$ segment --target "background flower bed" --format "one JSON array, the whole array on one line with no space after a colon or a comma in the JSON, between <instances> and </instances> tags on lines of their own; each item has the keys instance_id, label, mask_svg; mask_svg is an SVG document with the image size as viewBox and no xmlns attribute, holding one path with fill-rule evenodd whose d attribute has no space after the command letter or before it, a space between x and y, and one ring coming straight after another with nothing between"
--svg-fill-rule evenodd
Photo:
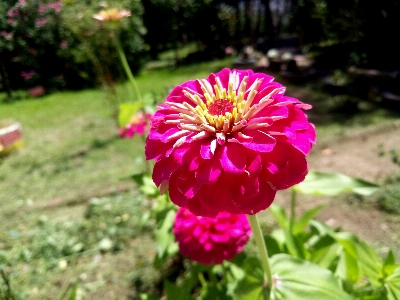
<instances>
[{"instance_id":1,"label":"background flower bed","mask_svg":"<svg viewBox=\"0 0 400 300\"><path fill-rule=\"evenodd\" d=\"M53 299L79 279L79 287L88 298L124 299L137 297L137 291L155 289L158 276L151 265L156 248L152 231L154 224L150 223L148 229L137 235L136 226L141 214L148 210L154 200L139 193L130 177L142 171L144 167L141 139L137 137L132 140L121 140L110 117L103 92L98 90L88 90L81 92L56 93L38 100L28 99L9 104L0 104L0 119L11 116L23 125L26 147L18 153L0 161L0 199L2 206L0 218L7 221L1 223L0 250L0 266L12 265L4 269L17 296L21 299ZM336 171L375 182L383 180L386 175L398 171L398 167L391 162L389 157L379 157L379 143L387 150L399 144L399 119L383 109L347 117L347 121L334 122L332 116L324 115L328 123L318 126L319 143L310 155L309 163L312 169L324 171ZM393 247L399 259L399 248L398 242L399 222L398 216L384 214L362 200L352 197L321 198L307 197L298 201L300 211L322 203L328 203L328 207L319 214L320 219L356 233L384 252L387 246ZM225 60L174 70L145 71L136 79L143 93L154 92L159 99L166 93L166 87L175 85L189 79L202 78L212 71L217 71L231 62ZM291 86L288 93L316 104L320 101L329 101L329 95L318 95L306 89ZM272 227L276 224L267 212L262 215L261 221L267 223L266 227ZM285 205L285 191L277 196L277 202ZM5 284L0 280L0 291L5 291ZM118 89L123 92L126 87L122 85ZM61 228L67 228L63 234Z\"/></svg>"}]
</instances>

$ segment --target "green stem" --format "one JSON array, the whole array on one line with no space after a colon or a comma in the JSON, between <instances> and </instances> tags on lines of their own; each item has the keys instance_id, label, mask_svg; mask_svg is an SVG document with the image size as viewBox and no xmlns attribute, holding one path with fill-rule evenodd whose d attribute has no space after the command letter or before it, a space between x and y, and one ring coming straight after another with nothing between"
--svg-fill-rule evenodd
<instances>
[{"instance_id":1,"label":"green stem","mask_svg":"<svg viewBox=\"0 0 400 300\"><path fill-rule=\"evenodd\" d=\"M291 192L291 200L290 211L289 228L290 233L293 233L294 226L295 220L295 216L296 198L296 192L292 187Z\"/></svg>"},{"instance_id":2,"label":"green stem","mask_svg":"<svg viewBox=\"0 0 400 300\"><path fill-rule=\"evenodd\" d=\"M207 282L204 277L203 273L199 272L198 274L198 278L202 287L207 287Z\"/></svg>"},{"instance_id":3,"label":"green stem","mask_svg":"<svg viewBox=\"0 0 400 300\"><path fill-rule=\"evenodd\" d=\"M272 276L269 263L267 250L263 235L256 215L247 215L250 225L252 229L255 240L261 257L261 261L264 269L264 276L267 284L270 290L272 283ZM269 295L268 298L269 300Z\"/></svg>"},{"instance_id":4,"label":"green stem","mask_svg":"<svg viewBox=\"0 0 400 300\"><path fill-rule=\"evenodd\" d=\"M143 103L142 98L140 92L135 79L132 73L125 55L116 32L113 32L113 36L114 42L116 48L123 67L126 74L129 80L129 81L133 88L138 100Z\"/></svg>"}]
</instances>

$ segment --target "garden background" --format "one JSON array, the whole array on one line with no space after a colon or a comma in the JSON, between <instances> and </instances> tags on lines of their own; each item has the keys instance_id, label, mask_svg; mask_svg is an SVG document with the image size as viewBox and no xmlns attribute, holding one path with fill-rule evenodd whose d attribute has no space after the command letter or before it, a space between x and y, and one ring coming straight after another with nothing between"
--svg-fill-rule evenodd
<instances>
[{"instance_id":1,"label":"garden background","mask_svg":"<svg viewBox=\"0 0 400 300\"><path fill-rule=\"evenodd\" d=\"M333 197L299 196L298 213L320 204L327 205L316 218L331 225L357 234L369 242L383 257L391 247L396 257L400 257L399 235L400 224L399 153L400 46L394 37L400 21L400 1L367 1L291 0L273 1L155 0L91 1L75 0L53 1L3 0L0 4L0 120L12 120L21 124L25 147L0 158L0 200L2 205L0 232L0 299L68 299L75 290L84 299L139 299L141 293L159 293L163 278L173 278L175 260L171 260L159 271L153 263L157 250L154 234L157 223L147 216L156 200L151 185L138 185L137 176L146 171L143 137L136 135L131 139L121 139L118 132L118 114L121 103L135 103L138 99L126 76L112 37L117 34L142 96L149 107L162 102L170 89L189 79L202 78L225 67L248 68L269 73L287 87L287 94L313 105L308 117L317 126L318 140L308 159L311 170L341 173L380 185L379 191L368 197L348 193ZM114 8L130 10L131 16L120 20L116 32L92 17L100 10ZM261 217L267 232L278 225L267 210ZM275 201L288 208L288 191L282 191Z\"/></svg>"}]
</instances>

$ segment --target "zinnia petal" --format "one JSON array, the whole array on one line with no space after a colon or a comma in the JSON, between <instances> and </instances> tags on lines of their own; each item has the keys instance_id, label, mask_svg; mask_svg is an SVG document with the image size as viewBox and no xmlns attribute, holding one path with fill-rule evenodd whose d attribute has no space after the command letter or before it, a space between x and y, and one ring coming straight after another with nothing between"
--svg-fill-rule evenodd
<instances>
[{"instance_id":1,"label":"zinnia petal","mask_svg":"<svg viewBox=\"0 0 400 300\"><path fill-rule=\"evenodd\" d=\"M244 148L238 144L232 143L224 144L219 152L220 154L220 161L223 169L228 172L235 173L241 173L245 171L246 165L246 157Z\"/></svg>"}]
</instances>

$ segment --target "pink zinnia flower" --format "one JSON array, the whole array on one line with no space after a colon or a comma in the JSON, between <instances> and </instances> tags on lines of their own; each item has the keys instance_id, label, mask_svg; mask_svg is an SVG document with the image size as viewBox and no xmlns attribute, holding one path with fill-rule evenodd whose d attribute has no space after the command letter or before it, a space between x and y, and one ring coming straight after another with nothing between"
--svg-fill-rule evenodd
<instances>
[{"instance_id":1,"label":"pink zinnia flower","mask_svg":"<svg viewBox=\"0 0 400 300\"><path fill-rule=\"evenodd\" d=\"M134 115L126 125L125 127L121 128L119 128L120 137L123 138L130 138L134 136L135 134L142 135L149 130L149 121L153 115L148 113L144 114L143 112L139 112Z\"/></svg>"},{"instance_id":2,"label":"pink zinnia flower","mask_svg":"<svg viewBox=\"0 0 400 300\"><path fill-rule=\"evenodd\" d=\"M285 189L304 180L308 170L306 158L316 140L315 128L308 120L303 111L312 107L296 99L284 95L285 89L281 84L274 82L272 77L262 73L254 73L250 70L234 70L225 69L204 79L186 82L174 88L166 98L166 102L160 105L151 122L152 127L146 142L146 158L155 160L153 179L156 185L161 187L162 192L168 187L171 200L178 206L188 208L194 215L213 217L220 212L254 214L270 206L274 199L277 190Z\"/></svg>"},{"instance_id":3,"label":"pink zinnia flower","mask_svg":"<svg viewBox=\"0 0 400 300\"><path fill-rule=\"evenodd\" d=\"M243 248L247 243L252 232L246 216L241 214L236 215L225 212L219 213L215 218L201 217L195 216L188 209L180 208L176 215L173 230L180 249L180 252L191 259L206 265L215 264L219 264L226 260L233 259L237 254L241 252Z\"/></svg>"}]
</instances>

